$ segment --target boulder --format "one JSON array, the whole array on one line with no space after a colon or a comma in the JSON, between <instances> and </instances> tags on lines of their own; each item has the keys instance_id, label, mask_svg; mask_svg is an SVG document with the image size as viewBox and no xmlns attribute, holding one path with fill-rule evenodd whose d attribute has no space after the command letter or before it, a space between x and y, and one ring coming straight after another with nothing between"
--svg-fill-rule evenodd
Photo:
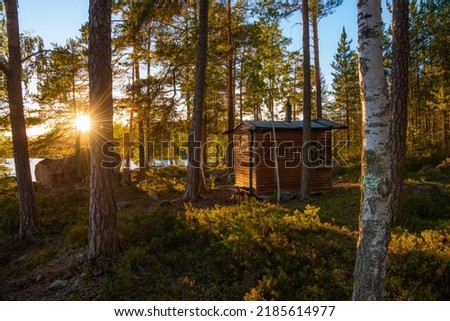
<instances>
[{"instance_id":1,"label":"boulder","mask_svg":"<svg viewBox=\"0 0 450 321\"><path fill-rule=\"evenodd\" d=\"M56 280L49 286L49 290L58 290L64 288L68 285L68 281L64 280Z\"/></svg>"},{"instance_id":2,"label":"boulder","mask_svg":"<svg viewBox=\"0 0 450 321\"><path fill-rule=\"evenodd\" d=\"M66 158L58 159L44 159L37 164L35 170L36 182L43 187L47 189L58 186L75 187L83 187L86 183L89 172L89 158L88 151L84 151L77 155L71 156Z\"/></svg>"}]
</instances>

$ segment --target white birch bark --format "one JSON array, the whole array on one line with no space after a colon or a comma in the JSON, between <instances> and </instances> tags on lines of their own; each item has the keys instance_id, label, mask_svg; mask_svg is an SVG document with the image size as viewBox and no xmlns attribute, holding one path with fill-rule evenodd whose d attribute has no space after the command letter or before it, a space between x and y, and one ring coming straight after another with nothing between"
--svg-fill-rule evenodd
<instances>
[{"instance_id":1,"label":"white birch bark","mask_svg":"<svg viewBox=\"0 0 450 321\"><path fill-rule=\"evenodd\" d=\"M359 224L359 235L355 268L354 281L353 300L382 300L384 293L384 282L386 274L387 258L387 248L389 240L389 226L390 222L389 197L391 186L390 156L389 145L389 103L386 80L383 67L382 40L381 0L358 0L357 4L358 12L358 42L360 83L363 112L363 140L361 190L362 190Z\"/></svg>"}]
</instances>

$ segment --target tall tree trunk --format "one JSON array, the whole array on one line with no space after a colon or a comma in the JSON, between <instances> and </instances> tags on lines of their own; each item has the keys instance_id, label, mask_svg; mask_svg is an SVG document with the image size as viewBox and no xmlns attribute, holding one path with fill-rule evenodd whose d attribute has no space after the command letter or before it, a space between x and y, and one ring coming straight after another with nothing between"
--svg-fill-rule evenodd
<instances>
[{"instance_id":1,"label":"tall tree trunk","mask_svg":"<svg viewBox=\"0 0 450 321\"><path fill-rule=\"evenodd\" d=\"M206 177L206 171L208 164L207 137L207 124L208 118L205 112L204 115L202 122L201 146L202 151L201 152L201 162L200 160L201 168L201 174L200 191L208 192L208 189Z\"/></svg>"},{"instance_id":2,"label":"tall tree trunk","mask_svg":"<svg viewBox=\"0 0 450 321\"><path fill-rule=\"evenodd\" d=\"M321 76L320 63L319 50L319 46L318 23L318 15L317 0L314 0L315 6L314 10L312 10L311 15L313 35L314 58L315 80L315 89L316 89L315 93L316 99L316 112L317 118L322 119L322 97Z\"/></svg>"},{"instance_id":3,"label":"tall tree trunk","mask_svg":"<svg viewBox=\"0 0 450 321\"><path fill-rule=\"evenodd\" d=\"M133 105L138 112L138 119L137 123L138 131L138 153L139 171L139 175L142 176L145 172L145 146L144 124L145 112L138 102L137 102L140 95L141 78L140 75L140 66L137 54L137 50L135 46L133 49L133 66L134 70L133 89ZM136 93L139 91L139 94Z\"/></svg>"},{"instance_id":4,"label":"tall tree trunk","mask_svg":"<svg viewBox=\"0 0 450 321\"><path fill-rule=\"evenodd\" d=\"M239 121L242 122L243 120L243 76L243 68L244 64L245 48L242 53L242 57L240 63L240 68L239 87Z\"/></svg>"},{"instance_id":5,"label":"tall tree trunk","mask_svg":"<svg viewBox=\"0 0 450 321\"><path fill-rule=\"evenodd\" d=\"M22 81L21 77L22 73L21 56L17 0L4 0L6 14L8 43L8 60L9 66L2 65L0 69L6 73L8 98L9 102L15 165L18 189L20 221L19 232L19 238L24 240L31 241L35 240L39 225L36 207L35 197L29 160L29 155L25 121L23 104L22 87Z\"/></svg>"},{"instance_id":6,"label":"tall tree trunk","mask_svg":"<svg viewBox=\"0 0 450 321\"><path fill-rule=\"evenodd\" d=\"M302 159L301 188L302 199L307 199L309 196L309 179L310 175L308 151L311 139L311 92L310 59L310 44L309 21L309 13L308 0L302 0L302 28L303 62L303 79L304 83L303 94L303 136Z\"/></svg>"},{"instance_id":7,"label":"tall tree trunk","mask_svg":"<svg viewBox=\"0 0 450 321\"><path fill-rule=\"evenodd\" d=\"M151 96L151 85L150 83L151 75L151 31L149 27L148 35L147 52L148 50L147 67L147 71L146 102L145 120L144 149L144 155L145 153L144 162L144 168L146 172L149 167L150 155L149 145L151 133L150 130L150 113L152 101Z\"/></svg>"},{"instance_id":8,"label":"tall tree trunk","mask_svg":"<svg viewBox=\"0 0 450 321\"><path fill-rule=\"evenodd\" d=\"M122 141L123 155L123 166L122 185L127 186L131 185L131 181L130 160L130 134L129 132L127 133L123 133Z\"/></svg>"},{"instance_id":9,"label":"tall tree trunk","mask_svg":"<svg viewBox=\"0 0 450 321\"><path fill-rule=\"evenodd\" d=\"M406 147L408 96L409 66L409 0L394 0L393 5L392 28L392 75L391 104L390 143L392 155L392 193L391 197L393 198L391 202L393 219L399 218L402 205L402 195L405 166Z\"/></svg>"},{"instance_id":10,"label":"tall tree trunk","mask_svg":"<svg viewBox=\"0 0 450 321\"><path fill-rule=\"evenodd\" d=\"M345 117L346 121L345 122L347 127L346 132L346 144L349 149L350 146L350 139L351 135L350 130L351 132L350 125L350 113L347 101L346 103L345 112Z\"/></svg>"},{"instance_id":11,"label":"tall tree trunk","mask_svg":"<svg viewBox=\"0 0 450 321\"><path fill-rule=\"evenodd\" d=\"M128 133L124 133L123 136L123 146L124 150L123 157L123 165L122 163L123 168L122 185L130 185L131 183L131 171L130 167L131 163L132 151L131 143L132 139L133 123L134 114L133 107L131 107L130 110L130 115L128 127Z\"/></svg>"},{"instance_id":12,"label":"tall tree trunk","mask_svg":"<svg viewBox=\"0 0 450 321\"><path fill-rule=\"evenodd\" d=\"M209 0L200 0L199 13L199 35L198 40L194 98L193 114L189 133L188 144L188 169L186 179L186 187L184 196L184 200L189 201L196 201L200 195L199 189L200 181L201 142L202 122L206 80L207 53L208 39L208 14Z\"/></svg>"},{"instance_id":13,"label":"tall tree trunk","mask_svg":"<svg viewBox=\"0 0 450 321\"><path fill-rule=\"evenodd\" d=\"M145 136L144 121L143 116L144 118L144 111L141 109L139 116L140 118L138 122L138 130L139 144L138 148L139 160L139 175L144 175L146 170L145 163Z\"/></svg>"},{"instance_id":14,"label":"tall tree trunk","mask_svg":"<svg viewBox=\"0 0 450 321\"><path fill-rule=\"evenodd\" d=\"M90 0L89 5L89 90L91 125L90 136L90 202L88 259L113 257L118 249L117 226L117 210L114 189L114 171L112 167L105 166L103 152L106 148L112 147L113 137L113 111L112 88L111 45L111 0Z\"/></svg>"},{"instance_id":15,"label":"tall tree trunk","mask_svg":"<svg viewBox=\"0 0 450 321\"><path fill-rule=\"evenodd\" d=\"M235 117L234 94L233 60L234 52L233 46L232 27L232 13L231 0L228 0L227 9L227 43L228 47L227 60L227 94L228 116L228 130L232 130L235 125ZM230 131L228 135L227 150L227 166L230 173L234 171L233 152L233 135Z\"/></svg>"},{"instance_id":16,"label":"tall tree trunk","mask_svg":"<svg viewBox=\"0 0 450 321\"><path fill-rule=\"evenodd\" d=\"M450 123L450 119L448 112L445 110L443 110L443 151L445 155L448 155L449 151L449 144L448 139L449 141Z\"/></svg>"},{"instance_id":17,"label":"tall tree trunk","mask_svg":"<svg viewBox=\"0 0 450 321\"><path fill-rule=\"evenodd\" d=\"M391 219L388 197L390 193L391 181L389 137L389 103L386 80L383 68L381 4L379 0L358 0L357 4L358 12L358 24L359 64L363 118L362 182L361 188L362 192L359 225L359 233L354 278L353 300L383 300L384 284L386 272L389 236L389 226Z\"/></svg>"},{"instance_id":18,"label":"tall tree trunk","mask_svg":"<svg viewBox=\"0 0 450 321\"><path fill-rule=\"evenodd\" d=\"M74 60L74 49L72 45L70 50L71 56L71 62L73 66L71 70L72 80L71 78L72 84L71 96L72 102L73 114L75 118L81 113L78 109L76 97L76 75L77 71L76 66ZM75 155L80 158L81 150L81 130L78 130L77 132L75 144Z\"/></svg>"}]
</instances>

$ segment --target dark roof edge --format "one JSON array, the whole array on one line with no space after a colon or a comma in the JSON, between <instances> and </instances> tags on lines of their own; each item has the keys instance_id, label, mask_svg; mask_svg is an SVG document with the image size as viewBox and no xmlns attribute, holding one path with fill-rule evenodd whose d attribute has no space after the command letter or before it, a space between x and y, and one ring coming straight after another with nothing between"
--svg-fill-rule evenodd
<instances>
[{"instance_id":1,"label":"dark roof edge","mask_svg":"<svg viewBox=\"0 0 450 321\"><path fill-rule=\"evenodd\" d=\"M279 130L298 130L303 128L303 121L296 121L288 123L283 121L274 121L276 122L268 121L243 121L234 128L226 131L221 134L240 133L245 133L251 130L260 129L270 129L275 123L275 128ZM346 129L348 126L326 119L313 119L311 121L312 129ZM246 125L252 129L249 130L247 129L243 130L240 128Z\"/></svg>"}]
</instances>

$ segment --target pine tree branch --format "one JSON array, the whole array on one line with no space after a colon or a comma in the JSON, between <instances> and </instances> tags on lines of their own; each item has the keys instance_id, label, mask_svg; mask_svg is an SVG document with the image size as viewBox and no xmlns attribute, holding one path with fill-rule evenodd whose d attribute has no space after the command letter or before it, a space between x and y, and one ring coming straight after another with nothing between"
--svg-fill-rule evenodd
<instances>
[{"instance_id":1,"label":"pine tree branch","mask_svg":"<svg viewBox=\"0 0 450 321\"><path fill-rule=\"evenodd\" d=\"M21 61L23 63L37 55L47 53L63 53L70 54L65 51L57 50L48 49L44 49L33 53L23 58Z\"/></svg>"}]
</instances>

